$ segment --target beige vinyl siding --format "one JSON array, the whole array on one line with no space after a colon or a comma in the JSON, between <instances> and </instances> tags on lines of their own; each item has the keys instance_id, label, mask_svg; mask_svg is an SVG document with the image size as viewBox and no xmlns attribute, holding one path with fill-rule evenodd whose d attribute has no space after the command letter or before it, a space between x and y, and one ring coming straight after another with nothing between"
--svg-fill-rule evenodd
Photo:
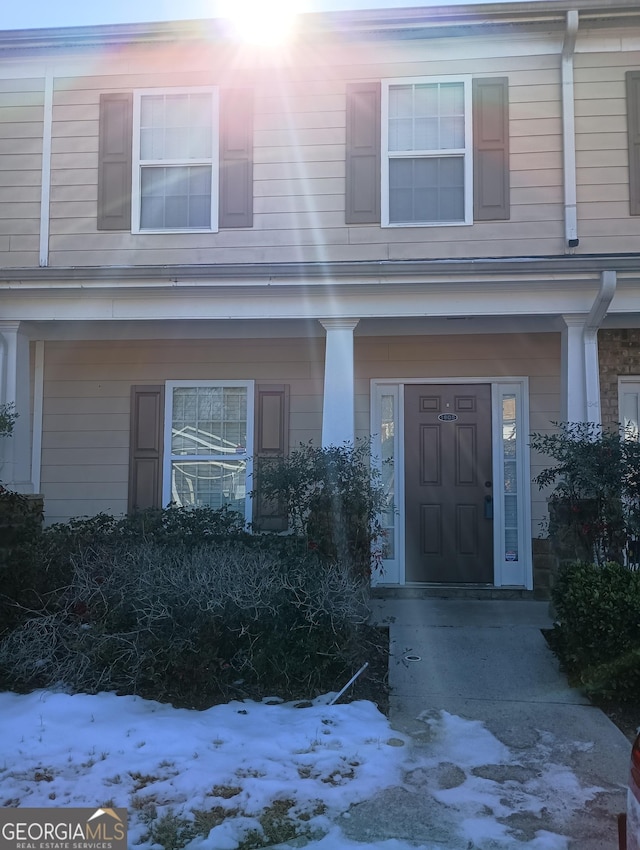
<instances>
[{"instance_id":1,"label":"beige vinyl siding","mask_svg":"<svg viewBox=\"0 0 640 850\"><path fill-rule=\"evenodd\" d=\"M54 79L54 105L52 130L51 181L50 206L50 235L73 231L77 220L92 221L94 231L96 226L97 206L98 105L95 93L91 90L91 102L76 102L77 81L61 78Z\"/></svg>"},{"instance_id":2,"label":"beige vinyl siding","mask_svg":"<svg viewBox=\"0 0 640 850\"><path fill-rule=\"evenodd\" d=\"M43 123L44 81L40 78L0 79L0 266L9 267L39 266L39 244Z\"/></svg>"},{"instance_id":3,"label":"beige vinyl siding","mask_svg":"<svg viewBox=\"0 0 640 850\"><path fill-rule=\"evenodd\" d=\"M560 419L560 333L540 334L513 334L390 337L386 338L356 337L355 351L356 363L356 426L359 437L369 432L369 389L371 379L442 379L442 384L451 379L517 377L529 377L530 430L547 432L553 429L552 422ZM547 514L546 496L532 483L532 537L540 536L540 524ZM544 458L532 457L532 478L546 465Z\"/></svg>"},{"instance_id":4,"label":"beige vinyl siding","mask_svg":"<svg viewBox=\"0 0 640 850\"><path fill-rule=\"evenodd\" d=\"M373 260L451 257L542 255L564 253L558 42L541 38L508 45L499 39L489 49L484 39L459 39L427 46L420 43L384 44L374 55L370 46L350 45L348 57L337 48L321 48L296 60L292 68L253 73L248 65L227 81L221 61L205 51L172 49L170 57L176 72L156 71L166 63L166 46L132 49L116 67L109 55L85 58L101 71L88 78L63 72L55 78L52 149L50 265L83 265ZM383 228L373 225L344 226L345 89L348 81L461 73L509 77L511 164L511 219L504 222L480 222L470 227ZM98 113L99 93L151 86L207 84L250 85L255 91L254 228L207 234L160 234L98 233L96 229ZM640 51L625 51L623 34L612 33L607 52L600 52L602 41L581 29L575 59L579 253L626 252L632 239L640 235L640 218L628 215L628 167L624 78L626 70L640 69ZM43 103L43 79L0 80L0 263L7 267L38 265ZM531 55L517 56L518 49L531 49Z\"/></svg>"},{"instance_id":5,"label":"beige vinyl siding","mask_svg":"<svg viewBox=\"0 0 640 850\"><path fill-rule=\"evenodd\" d=\"M127 509L130 391L131 384L162 384L168 380L199 380L252 379L263 383L288 384L290 388L290 446L312 439L319 444L321 433L324 339L304 340L227 340L108 341L47 342L45 356L41 489L45 499L45 517L47 523L67 520L71 517L106 511L121 516Z\"/></svg>"},{"instance_id":6,"label":"beige vinyl siding","mask_svg":"<svg viewBox=\"0 0 640 850\"><path fill-rule=\"evenodd\" d=\"M170 380L252 379L260 383L288 384L290 389L290 419L289 444L293 448L310 440L319 446L321 438L324 347L323 338L276 340L197 340L46 343L45 367L42 478L47 523L105 510L116 515L126 512L129 434L129 396L131 384L158 384ZM369 435L370 379L437 379L529 376L531 430L549 431L560 416L560 334L533 334L457 335L449 336L355 337L356 386L355 391L356 433L360 438ZM532 487L534 537L546 512L545 496ZM533 476L545 462L534 458Z\"/></svg>"},{"instance_id":7,"label":"beige vinyl siding","mask_svg":"<svg viewBox=\"0 0 640 850\"><path fill-rule=\"evenodd\" d=\"M640 235L640 216L630 216L626 93L625 95L625 75L627 70L640 70L640 51L624 51L622 34L618 34L617 47L606 52L596 52L600 43L585 36L584 42L578 42L578 52L575 59L576 101L576 143L577 189L580 246L579 251L589 254L603 252L619 253L637 250L636 240Z\"/></svg>"},{"instance_id":8,"label":"beige vinyl siding","mask_svg":"<svg viewBox=\"0 0 640 850\"><path fill-rule=\"evenodd\" d=\"M122 52L116 64L106 53L91 63L97 70L91 77L73 76L66 70L55 77L53 115L50 265L58 266L201 263L335 261L557 254L564 251L561 164L561 120L559 95L558 40L544 35L521 41L506 39L451 39L441 42L408 42L322 46L296 53L287 67L252 69L246 56L228 78L224 63L229 57L207 48L151 45ZM345 225L345 97L347 83L359 80L455 74L492 75L509 77L511 153L511 220L479 223L472 226L387 228L371 225ZM98 124L99 93L149 87L213 84L223 86L249 85L255 93L254 140L254 227L209 233L138 234L96 231ZM517 55L530 48L533 55Z\"/></svg>"}]
</instances>

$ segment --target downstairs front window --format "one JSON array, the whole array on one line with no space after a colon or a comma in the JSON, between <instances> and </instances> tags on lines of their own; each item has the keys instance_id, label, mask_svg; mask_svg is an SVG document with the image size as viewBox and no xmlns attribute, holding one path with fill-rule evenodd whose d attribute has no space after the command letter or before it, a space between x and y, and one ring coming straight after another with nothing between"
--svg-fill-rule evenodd
<instances>
[{"instance_id":1,"label":"downstairs front window","mask_svg":"<svg viewBox=\"0 0 640 850\"><path fill-rule=\"evenodd\" d=\"M220 508L226 506L241 513L249 519L250 462L252 447L253 396L249 382L169 382L167 386L165 439L167 464L165 471L165 501L181 506Z\"/></svg>"}]
</instances>

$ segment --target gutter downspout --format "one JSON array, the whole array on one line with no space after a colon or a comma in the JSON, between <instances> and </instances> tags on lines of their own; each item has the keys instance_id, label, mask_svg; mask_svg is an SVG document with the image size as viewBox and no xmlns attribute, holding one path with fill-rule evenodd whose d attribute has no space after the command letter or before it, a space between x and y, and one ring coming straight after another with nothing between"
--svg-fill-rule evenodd
<instances>
[{"instance_id":1,"label":"gutter downspout","mask_svg":"<svg viewBox=\"0 0 640 850\"><path fill-rule=\"evenodd\" d=\"M566 16L566 28L562 51L561 68L562 94L563 153L564 204L566 249L575 249L579 243L577 225L576 157L575 138L574 72L573 60L579 21L578 10L569 10Z\"/></svg>"},{"instance_id":2,"label":"gutter downspout","mask_svg":"<svg viewBox=\"0 0 640 850\"><path fill-rule=\"evenodd\" d=\"M41 180L40 234L39 247L39 267L47 267L49 263L50 208L51 170L52 137L53 99L54 82L52 69L47 69L45 74L44 87L43 130L43 138Z\"/></svg>"},{"instance_id":3,"label":"gutter downspout","mask_svg":"<svg viewBox=\"0 0 640 850\"><path fill-rule=\"evenodd\" d=\"M600 288L586 321L583 334L585 371L585 394L587 421L601 426L600 384L599 377L599 361L597 335L615 294L617 282L617 273L611 270L601 272L601 283Z\"/></svg>"}]
</instances>

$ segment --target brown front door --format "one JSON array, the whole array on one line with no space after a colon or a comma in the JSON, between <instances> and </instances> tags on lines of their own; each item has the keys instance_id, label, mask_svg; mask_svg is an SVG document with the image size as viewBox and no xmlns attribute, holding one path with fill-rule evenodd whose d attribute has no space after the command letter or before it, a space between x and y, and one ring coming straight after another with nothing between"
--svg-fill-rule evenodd
<instances>
[{"instance_id":1,"label":"brown front door","mask_svg":"<svg viewBox=\"0 0 640 850\"><path fill-rule=\"evenodd\" d=\"M491 389L489 385L405 385L405 448L406 582L493 583L492 462L491 421Z\"/></svg>"}]
</instances>

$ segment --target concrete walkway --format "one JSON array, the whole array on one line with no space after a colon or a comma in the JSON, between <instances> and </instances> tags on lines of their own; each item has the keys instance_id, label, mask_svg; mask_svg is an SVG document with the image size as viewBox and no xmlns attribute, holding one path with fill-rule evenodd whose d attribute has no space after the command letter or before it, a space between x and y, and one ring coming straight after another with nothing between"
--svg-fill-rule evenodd
<instances>
[{"instance_id":1,"label":"concrete walkway","mask_svg":"<svg viewBox=\"0 0 640 850\"><path fill-rule=\"evenodd\" d=\"M569 688L540 630L551 626L547 603L524 600L373 599L372 622L389 625L391 649L390 670L391 702L390 718L393 727L412 736L417 753L432 746L433 720L444 712L481 723L509 750L508 767L497 760L472 772L492 783L503 782L507 811L496 812L496 819L514 833L513 847L557 847L557 834L566 836L571 850L614 850L617 846L616 812L624 810L630 743L600 710L591 706L579 692ZM349 833L360 841L396 838L454 850L467 850L447 836L445 809L434 810L433 775L418 770L403 789L392 789L351 811ZM567 789L566 805L549 784L552 798L535 813L530 805L518 808L518 791L525 796L528 788L554 782L562 774L563 780L558 787ZM443 786L463 785L469 775L452 764ZM575 810L575 799L582 801Z\"/></svg>"}]
</instances>

